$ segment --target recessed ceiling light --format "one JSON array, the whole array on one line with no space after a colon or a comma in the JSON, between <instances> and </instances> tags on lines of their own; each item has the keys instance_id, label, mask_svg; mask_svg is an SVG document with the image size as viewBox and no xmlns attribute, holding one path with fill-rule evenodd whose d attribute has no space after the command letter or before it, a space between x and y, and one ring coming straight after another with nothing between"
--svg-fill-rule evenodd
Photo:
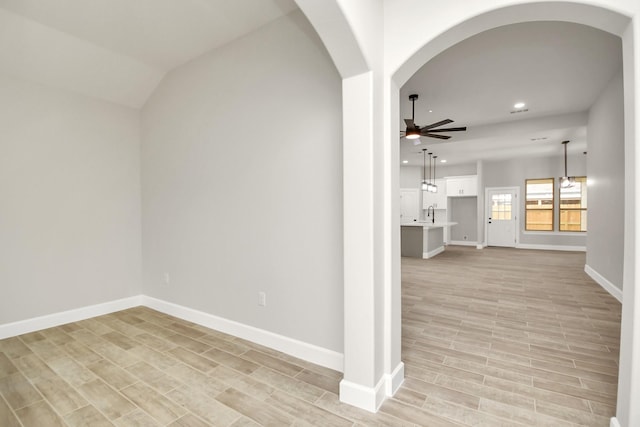
<instances>
[{"instance_id":1,"label":"recessed ceiling light","mask_svg":"<svg viewBox=\"0 0 640 427\"><path fill-rule=\"evenodd\" d=\"M445 159L441 159L440 162L443 163L447 163L447 160Z\"/></svg>"},{"instance_id":2,"label":"recessed ceiling light","mask_svg":"<svg viewBox=\"0 0 640 427\"><path fill-rule=\"evenodd\" d=\"M514 108L518 109L523 108L526 104L523 102L518 102L514 104Z\"/></svg>"},{"instance_id":3,"label":"recessed ceiling light","mask_svg":"<svg viewBox=\"0 0 640 427\"><path fill-rule=\"evenodd\" d=\"M430 113L432 113L434 111L430 109L430 110L427 111Z\"/></svg>"},{"instance_id":4,"label":"recessed ceiling light","mask_svg":"<svg viewBox=\"0 0 640 427\"><path fill-rule=\"evenodd\" d=\"M402 163L404 164L408 164L408 160L403 160Z\"/></svg>"}]
</instances>

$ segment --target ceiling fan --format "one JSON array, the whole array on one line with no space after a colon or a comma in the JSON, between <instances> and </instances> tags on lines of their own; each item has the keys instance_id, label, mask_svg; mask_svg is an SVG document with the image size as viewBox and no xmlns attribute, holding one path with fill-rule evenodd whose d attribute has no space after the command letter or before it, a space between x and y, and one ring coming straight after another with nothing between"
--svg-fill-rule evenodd
<instances>
[{"instance_id":1,"label":"ceiling fan","mask_svg":"<svg viewBox=\"0 0 640 427\"><path fill-rule=\"evenodd\" d=\"M441 139L450 139L451 136L439 134L442 132L467 131L466 127L445 128L435 129L436 128L453 122L453 120L447 119L422 127L416 125L414 121L415 109L415 102L418 98L418 94L409 94L409 99L412 103L412 119L404 119L406 126L406 131L401 132L401 138L403 137L407 139L415 140L413 144L417 145L420 143L418 139L420 136L424 136Z\"/></svg>"}]
</instances>

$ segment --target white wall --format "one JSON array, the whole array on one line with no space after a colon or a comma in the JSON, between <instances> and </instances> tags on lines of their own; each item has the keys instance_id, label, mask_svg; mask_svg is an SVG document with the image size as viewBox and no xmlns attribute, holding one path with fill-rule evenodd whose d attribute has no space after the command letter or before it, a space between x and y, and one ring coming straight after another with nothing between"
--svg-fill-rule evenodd
<instances>
[{"instance_id":1,"label":"white wall","mask_svg":"<svg viewBox=\"0 0 640 427\"><path fill-rule=\"evenodd\" d=\"M624 208L625 204L624 193L624 117L622 72L619 72L611 81L589 111L588 140L589 153L587 163L590 183L588 189L589 204L588 217L589 236L587 242L587 265L619 289L622 290L624 247Z\"/></svg>"},{"instance_id":2,"label":"white wall","mask_svg":"<svg viewBox=\"0 0 640 427\"><path fill-rule=\"evenodd\" d=\"M298 12L276 21L251 34L170 72L142 111L143 290L145 294L339 352L343 349L342 155L341 80L329 56L302 14ZM267 307L257 306L259 291L266 291ZM170 275L170 284L164 282L165 272Z\"/></svg>"},{"instance_id":3,"label":"white wall","mask_svg":"<svg viewBox=\"0 0 640 427\"><path fill-rule=\"evenodd\" d=\"M0 282L3 290L0 299L0 324L8 323L140 294L140 250L139 115L134 110L85 97L43 87L0 75L0 201Z\"/></svg>"}]
</instances>

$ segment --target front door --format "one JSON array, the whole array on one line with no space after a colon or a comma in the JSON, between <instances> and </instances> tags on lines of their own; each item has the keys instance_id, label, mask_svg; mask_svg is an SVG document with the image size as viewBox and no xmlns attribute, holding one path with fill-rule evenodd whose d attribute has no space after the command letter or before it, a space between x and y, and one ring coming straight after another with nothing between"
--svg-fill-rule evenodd
<instances>
[{"instance_id":1,"label":"front door","mask_svg":"<svg viewBox=\"0 0 640 427\"><path fill-rule=\"evenodd\" d=\"M517 199L519 191L515 188L488 188L486 200L487 204L487 246L516 247L516 241L518 210L519 205Z\"/></svg>"}]
</instances>

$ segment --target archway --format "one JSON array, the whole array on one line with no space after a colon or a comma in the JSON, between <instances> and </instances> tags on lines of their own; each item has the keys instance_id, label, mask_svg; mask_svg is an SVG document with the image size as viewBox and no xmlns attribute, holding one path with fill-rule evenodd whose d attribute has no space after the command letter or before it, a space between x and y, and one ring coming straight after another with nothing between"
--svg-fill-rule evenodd
<instances>
[{"instance_id":1,"label":"archway","mask_svg":"<svg viewBox=\"0 0 640 427\"><path fill-rule=\"evenodd\" d=\"M634 51L639 43L634 38L634 23L627 17L616 12L584 4L557 2L543 3L527 3L487 11L458 24L427 41L395 69L388 69L387 101L391 107L384 121L390 125L385 135L386 146L390 147L389 158L391 171L388 179L397 181L399 172L398 145L394 143L399 131L399 89L424 63L456 43L486 30L504 25L541 20L565 21L588 25L620 36L623 42L625 101L625 130L626 172L625 181L627 205L625 209L625 226L627 230L635 230L635 157L629 153L635 154L635 124L637 117L634 106L637 95L634 91L638 70L634 63ZM635 236L629 231L625 235L625 259L622 344L620 360L620 380L618 390L618 404L617 417L623 425L634 425L640 416L630 404L640 391L629 374L638 363L633 348L638 346L637 331L633 330L634 319L639 317L635 308L637 298L634 291L635 283ZM390 295L399 299L400 277L399 266L398 235L391 235L388 239L393 242L392 279ZM393 193L388 201L389 221L393 222L392 233L399 233L397 207L398 193ZM386 348L386 355L391 360L400 360L393 348ZM391 300L391 307L398 307L399 302ZM393 191L398 192L398 185L393 185ZM420 19L420 14L416 13L415 19Z\"/></svg>"}]
</instances>

